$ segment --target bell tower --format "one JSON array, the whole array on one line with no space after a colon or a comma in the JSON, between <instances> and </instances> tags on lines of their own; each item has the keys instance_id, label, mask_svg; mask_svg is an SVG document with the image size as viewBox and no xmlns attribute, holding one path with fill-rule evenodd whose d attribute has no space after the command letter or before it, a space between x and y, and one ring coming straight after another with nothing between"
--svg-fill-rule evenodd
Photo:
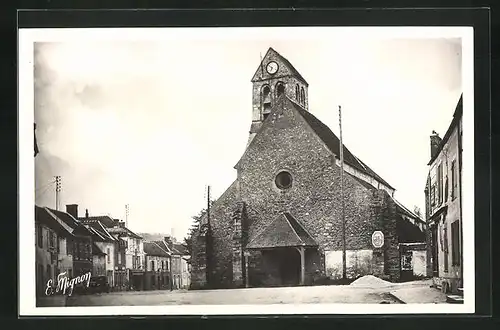
<instances>
[{"instance_id":1,"label":"bell tower","mask_svg":"<svg viewBox=\"0 0 500 330\"><path fill-rule=\"evenodd\" d=\"M308 83L286 58L285 58L272 48L269 48L256 71L252 79L253 88L252 107L252 121L248 143L249 144L268 116L279 97L283 96L287 97L308 111Z\"/></svg>"}]
</instances>

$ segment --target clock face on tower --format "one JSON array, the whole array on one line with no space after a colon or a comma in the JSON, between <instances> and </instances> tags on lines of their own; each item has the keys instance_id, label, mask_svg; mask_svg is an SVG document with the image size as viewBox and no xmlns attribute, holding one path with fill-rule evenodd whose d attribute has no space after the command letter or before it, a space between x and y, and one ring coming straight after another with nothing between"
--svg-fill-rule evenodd
<instances>
[{"instance_id":1,"label":"clock face on tower","mask_svg":"<svg viewBox=\"0 0 500 330\"><path fill-rule=\"evenodd\" d=\"M267 64L266 69L269 74L275 74L278 70L278 64L276 62L272 61Z\"/></svg>"}]
</instances>

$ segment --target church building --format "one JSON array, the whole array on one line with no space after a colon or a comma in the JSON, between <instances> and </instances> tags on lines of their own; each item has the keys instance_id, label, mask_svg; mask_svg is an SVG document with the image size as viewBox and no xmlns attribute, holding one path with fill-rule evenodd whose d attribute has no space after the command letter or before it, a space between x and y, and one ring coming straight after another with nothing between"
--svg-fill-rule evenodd
<instances>
[{"instance_id":1,"label":"church building","mask_svg":"<svg viewBox=\"0 0 500 330\"><path fill-rule=\"evenodd\" d=\"M408 267L402 267L400 245L425 244L425 222L394 199L394 188L351 152L347 147L343 146L343 175L340 162L340 140L331 130L310 112L308 97L309 84L288 60L270 47L252 78L253 98L252 120L246 150L235 166L237 173L236 179L212 205L207 215L202 218L199 231L193 235L191 289L212 288L257 287L306 285L323 283L343 277L343 253L345 240L347 278L354 279L360 276L371 274L393 281L398 281L405 277ZM339 187L343 176L343 194ZM406 264L413 265L410 259L406 258ZM345 236L342 229L343 218L345 226Z\"/></svg>"}]
</instances>

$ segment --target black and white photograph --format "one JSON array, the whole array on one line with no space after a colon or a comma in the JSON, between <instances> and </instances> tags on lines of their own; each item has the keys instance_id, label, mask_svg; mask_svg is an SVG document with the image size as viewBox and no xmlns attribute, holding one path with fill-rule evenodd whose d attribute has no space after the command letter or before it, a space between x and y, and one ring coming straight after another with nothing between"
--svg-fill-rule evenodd
<instances>
[{"instance_id":1,"label":"black and white photograph","mask_svg":"<svg viewBox=\"0 0 500 330\"><path fill-rule=\"evenodd\" d=\"M298 314L474 313L474 232L473 29L465 27L293 27L185 28L20 29L19 34L19 146L20 174L19 267L20 312L29 315L129 315Z\"/></svg>"}]
</instances>

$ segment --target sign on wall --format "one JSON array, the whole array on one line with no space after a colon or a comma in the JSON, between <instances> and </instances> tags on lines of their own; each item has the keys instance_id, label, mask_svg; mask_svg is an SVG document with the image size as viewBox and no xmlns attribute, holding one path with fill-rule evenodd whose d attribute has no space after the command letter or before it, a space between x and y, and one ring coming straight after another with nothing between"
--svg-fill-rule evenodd
<instances>
[{"instance_id":1,"label":"sign on wall","mask_svg":"<svg viewBox=\"0 0 500 330\"><path fill-rule=\"evenodd\" d=\"M372 245L376 248L381 248L384 244L384 234L380 231L374 231L372 235Z\"/></svg>"}]
</instances>

